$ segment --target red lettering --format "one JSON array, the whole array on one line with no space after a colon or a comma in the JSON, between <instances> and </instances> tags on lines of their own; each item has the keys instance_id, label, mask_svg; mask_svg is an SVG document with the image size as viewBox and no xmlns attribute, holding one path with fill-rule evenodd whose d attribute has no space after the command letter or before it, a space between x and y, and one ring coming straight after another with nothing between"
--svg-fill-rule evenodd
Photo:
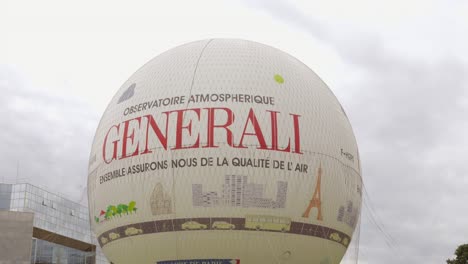
<instances>
[{"instance_id":1,"label":"red lettering","mask_svg":"<svg viewBox=\"0 0 468 264\"><path fill-rule=\"evenodd\" d=\"M233 122L234 120L234 115L230 109L228 108L206 108L208 111L207 137L207 144L202 148L216 148L219 146L215 145L214 138L214 134L215 128L223 128L226 130L226 134L227 142L230 147L234 146L233 141L233 134L229 127ZM227 120L224 124L220 124L216 125L215 122L215 114L216 110L223 110L226 112L227 116Z\"/></svg>"},{"instance_id":2,"label":"red lettering","mask_svg":"<svg viewBox=\"0 0 468 264\"><path fill-rule=\"evenodd\" d=\"M205 124L199 124L201 120L201 108L185 109L171 111L160 113L166 117L166 124L156 122L156 117L150 114L131 119L110 127L105 136L102 148L102 156L105 163L109 164L114 160L127 158L139 155L152 153L158 141L164 150L168 150L168 142L174 137L174 146L169 146L170 150L201 148L218 148L222 144L223 140L216 140L215 133L226 132L226 145L235 148L245 148L250 147L243 141L250 136L254 136L257 142L256 148L260 150L265 150L287 152L298 154L303 154L301 149L300 128L300 115L294 114L288 114L292 117L293 125L293 133L287 139L287 145L280 145L279 139L285 136L279 134L286 130L279 129L278 125L280 112L271 110L265 111L270 114L270 118L264 120L262 124L271 128L271 140L267 146L262 128L253 109L249 109L248 115L245 121L242 133L238 142L234 142L234 136L236 132L231 130L235 120L235 114L231 109L224 107L214 107L210 108L203 108L207 114L207 123ZM206 144L200 147L200 130L204 129L204 125L206 125ZM146 118L146 132L145 136L136 133L141 130L142 118ZM170 124L171 121L170 114L175 112L175 127ZM224 112L226 115L226 121L220 121L220 115L224 117ZM153 136L149 137L151 132L156 136L153 143ZM192 117L193 114L188 111L193 111L197 117ZM120 132L121 124L124 131ZM174 128L174 131L169 131L169 128ZM117 153L121 154L120 159ZM190 113L190 117L186 116ZM196 128L195 132L192 128Z\"/></svg>"},{"instance_id":3,"label":"red lettering","mask_svg":"<svg viewBox=\"0 0 468 264\"><path fill-rule=\"evenodd\" d=\"M177 113L176 128L176 141L175 146L172 150L182 149L199 148L199 144L200 140L198 135L195 143L191 146L183 146L182 141L183 143L183 130L186 129L190 137L192 130L192 120L189 120L189 121L188 125L184 126L183 123L184 117L184 113L188 111L193 111L197 114L198 118L199 121L200 117L200 108L195 108L193 109L189 109L179 110L167 112L168 113L175 112Z\"/></svg>"},{"instance_id":4,"label":"red lettering","mask_svg":"<svg viewBox=\"0 0 468 264\"><path fill-rule=\"evenodd\" d=\"M303 154L301 151L300 140L300 136L299 119L300 115L295 114L291 114L289 115L293 116L294 138L295 144L295 148L293 152L293 153L302 154Z\"/></svg>"},{"instance_id":5,"label":"red lettering","mask_svg":"<svg viewBox=\"0 0 468 264\"><path fill-rule=\"evenodd\" d=\"M124 130L123 137L122 150L122 154L120 159L122 159L138 155L139 151L139 144L137 141L135 150L131 155L127 155L127 143L129 139L132 140L130 144L134 144L135 131L133 128L129 135L128 136L130 122L135 120L138 121L138 128L140 128L141 122L141 117L136 117L138 118L128 120L124 122Z\"/></svg>"},{"instance_id":6,"label":"red lettering","mask_svg":"<svg viewBox=\"0 0 468 264\"><path fill-rule=\"evenodd\" d=\"M247 147L243 145L244 136L247 135L252 136L256 136L260 146L256 149L263 149L268 150L264 137L257 119L254 112L252 108L251 108L249 112L248 118L247 118L241 138L238 146L234 146L234 147L239 148L247 148ZM249 122L251 123L254 129L254 133L248 132L246 132Z\"/></svg>"},{"instance_id":7,"label":"red lettering","mask_svg":"<svg viewBox=\"0 0 468 264\"><path fill-rule=\"evenodd\" d=\"M268 111L267 109L267 112L270 112L271 120L271 132L272 142L272 146L270 150L286 152L290 152L290 137L288 140L288 144L286 148L284 149L279 149L278 142L278 127L277 114L280 112L274 111Z\"/></svg>"},{"instance_id":8,"label":"red lettering","mask_svg":"<svg viewBox=\"0 0 468 264\"><path fill-rule=\"evenodd\" d=\"M163 113L166 114L166 122L165 135L164 135L155 121L152 115L147 115L143 116L146 117L148 121L147 125L146 136L146 141L145 150L140 154L145 154L152 153L148 146L149 138L148 140L150 126L156 135L164 149L167 150L167 140L169 120L169 113L165 112Z\"/></svg>"},{"instance_id":9,"label":"red lettering","mask_svg":"<svg viewBox=\"0 0 468 264\"><path fill-rule=\"evenodd\" d=\"M106 164L110 164L111 162L117 158L117 150L119 139L115 140L112 142L113 146L113 154L111 159L109 160L106 159L106 150L107 140L110 132L114 126L117 130L117 134L119 134L119 130L120 124L116 125L111 126L106 135L104 139L103 149L102 156L103 154L103 159Z\"/></svg>"}]
</instances>

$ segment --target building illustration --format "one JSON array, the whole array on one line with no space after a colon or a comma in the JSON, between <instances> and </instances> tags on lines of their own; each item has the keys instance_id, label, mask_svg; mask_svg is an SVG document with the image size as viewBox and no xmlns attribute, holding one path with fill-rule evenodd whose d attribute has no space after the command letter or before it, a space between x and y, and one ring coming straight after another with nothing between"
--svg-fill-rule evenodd
<instances>
[{"instance_id":1,"label":"building illustration","mask_svg":"<svg viewBox=\"0 0 468 264\"><path fill-rule=\"evenodd\" d=\"M346 223L349 226L353 228L356 226L359 214L359 211L357 207L353 207L353 203L352 201L348 201L345 208L345 206L340 206L340 207L338 211L337 221Z\"/></svg>"},{"instance_id":2,"label":"building illustration","mask_svg":"<svg viewBox=\"0 0 468 264\"><path fill-rule=\"evenodd\" d=\"M264 197L265 184L248 183L248 176L232 175L226 175L224 181L221 192L212 191L204 192L202 184L192 184L192 204L196 207L215 207L220 206L252 208L285 208L288 184L284 181L277 181L277 189L275 199Z\"/></svg>"},{"instance_id":3,"label":"building illustration","mask_svg":"<svg viewBox=\"0 0 468 264\"><path fill-rule=\"evenodd\" d=\"M172 202L171 198L168 193L165 192L163 187L161 183L157 183L154 188L150 198L150 203L152 214L155 215L171 214L172 212Z\"/></svg>"},{"instance_id":4,"label":"building illustration","mask_svg":"<svg viewBox=\"0 0 468 264\"><path fill-rule=\"evenodd\" d=\"M322 215L321 200L321 179L322 171L321 164L317 172L317 179L315 189L311 199L305 211L302 216L302 217L309 218L310 213L313 207L318 209L317 221L318 220L322 221L323 219Z\"/></svg>"}]
</instances>

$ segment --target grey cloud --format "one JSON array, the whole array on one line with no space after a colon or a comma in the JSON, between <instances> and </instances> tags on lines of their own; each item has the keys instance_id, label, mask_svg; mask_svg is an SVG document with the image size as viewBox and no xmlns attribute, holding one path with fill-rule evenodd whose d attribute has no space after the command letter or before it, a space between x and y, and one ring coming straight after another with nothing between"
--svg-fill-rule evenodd
<instances>
[{"instance_id":1,"label":"grey cloud","mask_svg":"<svg viewBox=\"0 0 468 264\"><path fill-rule=\"evenodd\" d=\"M85 200L83 193L86 187L87 173L87 162L92 139L98 120L98 114L93 112L88 106L64 95L58 95L48 94L36 88L32 88L17 74L13 70L0 66L0 113L1 117L0 122L0 167L2 171L2 180L7 182L26 181L39 186L44 186L49 190L61 193L73 200Z\"/></svg>"},{"instance_id":2,"label":"grey cloud","mask_svg":"<svg viewBox=\"0 0 468 264\"><path fill-rule=\"evenodd\" d=\"M257 8L283 20L296 25L305 29L314 34L314 36L320 38L325 39L330 38L328 34L324 29L323 25L319 21L312 18L304 15L298 10L293 6L283 1L256 0L252 1L244 1L245 4L253 8Z\"/></svg>"},{"instance_id":3,"label":"grey cloud","mask_svg":"<svg viewBox=\"0 0 468 264\"><path fill-rule=\"evenodd\" d=\"M454 217L468 219L467 211L449 212L449 208L463 208L468 197L464 192L452 191L458 189L460 180L468 176L466 166L453 161L435 164L426 159L437 160L437 156L451 155L452 150L459 148L468 149L468 145L452 144L443 152L434 153L434 149L449 135L446 130L460 123L466 123L466 111L455 104L457 98L466 96L464 88L468 84L465 77L467 72L466 66L455 60L439 62L435 65L428 65L422 62L406 60L387 52L380 56L395 56L385 67L381 67L378 58L370 60L361 65L370 76L359 84L359 94L367 95L363 99L358 95L347 102L349 115L352 120L359 141L370 149L360 148L367 188L372 191L375 202L390 231L397 234L401 248L408 248L406 256L412 256L417 263L440 263L450 256L457 243L462 243L468 236L466 225L460 225L453 222ZM464 130L451 136L463 138L468 131ZM363 238L373 236L375 232L364 232ZM440 222L451 223L450 225L434 228ZM445 176L449 173L454 173L451 179ZM369 259L376 259L380 256L376 254ZM452 236L444 236L450 232Z\"/></svg>"}]
</instances>

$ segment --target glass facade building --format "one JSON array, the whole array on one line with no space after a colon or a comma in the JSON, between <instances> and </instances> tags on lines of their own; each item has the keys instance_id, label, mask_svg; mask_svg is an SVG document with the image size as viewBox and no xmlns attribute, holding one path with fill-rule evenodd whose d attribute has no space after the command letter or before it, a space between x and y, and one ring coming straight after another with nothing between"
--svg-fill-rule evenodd
<instances>
[{"instance_id":1,"label":"glass facade building","mask_svg":"<svg viewBox=\"0 0 468 264\"><path fill-rule=\"evenodd\" d=\"M32 250L31 263L64 263L68 264L109 263L105 258L97 244L95 236L91 232L88 208L78 203L74 202L59 195L29 184L0 184L0 210L16 211L21 212L30 212L34 213L33 225L35 233L46 234L46 239L42 236L32 238ZM54 236L61 237L56 241L73 241L73 243L93 245L93 250L83 250L60 244L53 239Z\"/></svg>"}]
</instances>

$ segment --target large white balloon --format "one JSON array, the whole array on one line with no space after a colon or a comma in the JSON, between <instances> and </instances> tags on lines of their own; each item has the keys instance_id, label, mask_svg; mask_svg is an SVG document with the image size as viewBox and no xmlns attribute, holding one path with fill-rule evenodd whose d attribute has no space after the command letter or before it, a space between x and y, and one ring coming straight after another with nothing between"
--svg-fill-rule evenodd
<instances>
[{"instance_id":1,"label":"large white balloon","mask_svg":"<svg viewBox=\"0 0 468 264\"><path fill-rule=\"evenodd\" d=\"M339 263L347 248L360 215L362 186L358 150L351 126L339 102L329 89L312 70L296 59L274 48L245 40L213 39L190 43L165 52L142 67L125 82L108 105L97 130L91 152L88 183L90 215L94 218L92 225L105 254L113 263L158 263L162 264L267 263Z\"/></svg>"}]
</instances>

